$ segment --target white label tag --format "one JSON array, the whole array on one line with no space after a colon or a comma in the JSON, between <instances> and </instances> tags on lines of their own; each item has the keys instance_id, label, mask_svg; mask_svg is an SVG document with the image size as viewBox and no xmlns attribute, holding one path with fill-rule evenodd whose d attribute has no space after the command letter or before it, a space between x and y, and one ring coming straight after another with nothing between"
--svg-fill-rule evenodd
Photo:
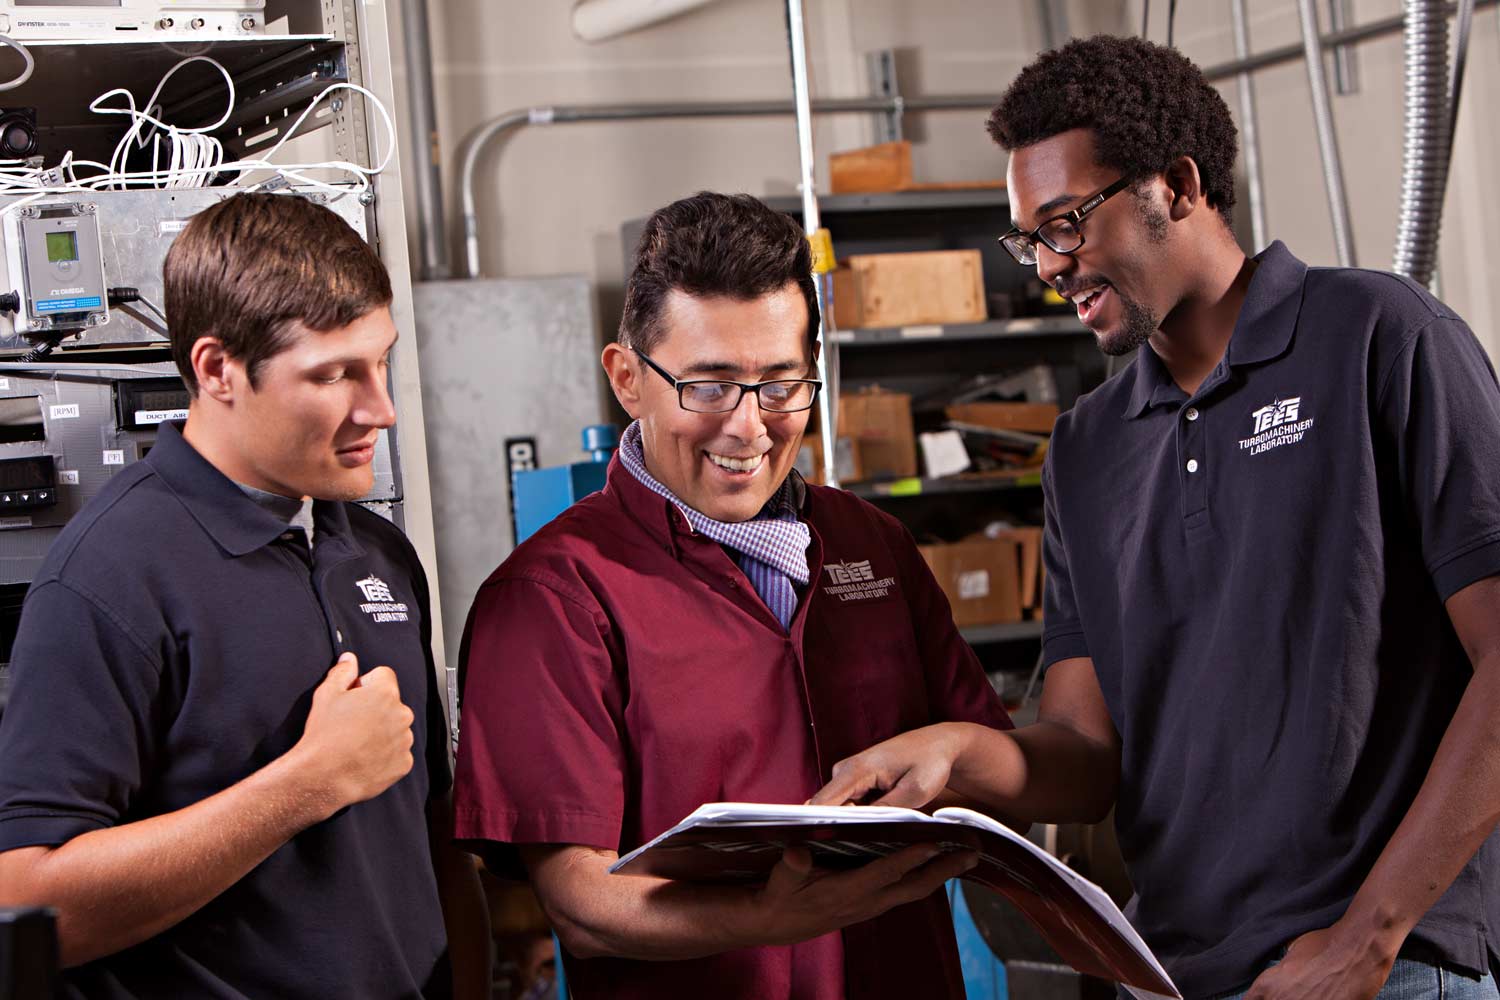
<instances>
[{"instance_id":1,"label":"white label tag","mask_svg":"<svg viewBox=\"0 0 1500 1000\"><path fill-rule=\"evenodd\" d=\"M134 418L135 422L142 425L151 424L158 424L164 421L179 420L185 420L188 416L188 409L146 410L135 411Z\"/></svg>"},{"instance_id":2,"label":"white label tag","mask_svg":"<svg viewBox=\"0 0 1500 1000\"><path fill-rule=\"evenodd\" d=\"M10 380L7 378L0 378L0 391L6 391L10 389Z\"/></svg>"},{"instance_id":3,"label":"white label tag","mask_svg":"<svg viewBox=\"0 0 1500 1000\"><path fill-rule=\"evenodd\" d=\"M187 227L187 220L162 220L158 222L157 229L158 236L180 233Z\"/></svg>"},{"instance_id":4,"label":"white label tag","mask_svg":"<svg viewBox=\"0 0 1500 1000\"><path fill-rule=\"evenodd\" d=\"M77 418L80 416L80 409L79 404L58 404L49 407L50 418L54 420Z\"/></svg>"},{"instance_id":5,"label":"white label tag","mask_svg":"<svg viewBox=\"0 0 1500 1000\"><path fill-rule=\"evenodd\" d=\"M32 527L32 519L28 516L17 516L15 517L6 517L0 518L0 530L17 529L28 528Z\"/></svg>"},{"instance_id":6,"label":"white label tag","mask_svg":"<svg viewBox=\"0 0 1500 1000\"><path fill-rule=\"evenodd\" d=\"M79 472L76 470L59 470L57 474L59 484L64 485L79 485Z\"/></svg>"},{"instance_id":7,"label":"white label tag","mask_svg":"<svg viewBox=\"0 0 1500 1000\"><path fill-rule=\"evenodd\" d=\"M918 339L941 338L944 333L944 327L940 325L914 325L900 328L900 336L905 339Z\"/></svg>"},{"instance_id":8,"label":"white label tag","mask_svg":"<svg viewBox=\"0 0 1500 1000\"><path fill-rule=\"evenodd\" d=\"M965 600L983 598L990 594L989 573L985 570L976 570L962 573L958 576L958 590L960 598Z\"/></svg>"},{"instance_id":9,"label":"white label tag","mask_svg":"<svg viewBox=\"0 0 1500 1000\"><path fill-rule=\"evenodd\" d=\"M102 452L102 464L107 466L124 464L124 450L106 450Z\"/></svg>"}]
</instances>

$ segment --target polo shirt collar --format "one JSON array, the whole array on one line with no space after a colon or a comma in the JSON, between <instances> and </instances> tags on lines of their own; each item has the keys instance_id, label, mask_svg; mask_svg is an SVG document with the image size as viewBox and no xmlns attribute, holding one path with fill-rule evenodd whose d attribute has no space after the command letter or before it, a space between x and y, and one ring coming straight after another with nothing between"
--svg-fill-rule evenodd
<instances>
[{"instance_id":1,"label":"polo shirt collar","mask_svg":"<svg viewBox=\"0 0 1500 1000\"><path fill-rule=\"evenodd\" d=\"M255 502L232 481L204 458L182 437L180 423L165 422L159 425L156 442L145 460L185 506L193 517L224 551L236 558L267 545L287 529L287 522ZM317 531L345 535L348 530L347 513L341 504L317 503L316 508Z\"/></svg>"},{"instance_id":2,"label":"polo shirt collar","mask_svg":"<svg viewBox=\"0 0 1500 1000\"><path fill-rule=\"evenodd\" d=\"M1226 351L1225 364L1230 367L1260 363L1280 357L1291 345L1301 307L1307 266L1277 240L1254 258L1257 264ZM1137 353L1134 384L1123 415L1130 419L1140 417L1149 407L1186 398L1148 342Z\"/></svg>"}]
</instances>

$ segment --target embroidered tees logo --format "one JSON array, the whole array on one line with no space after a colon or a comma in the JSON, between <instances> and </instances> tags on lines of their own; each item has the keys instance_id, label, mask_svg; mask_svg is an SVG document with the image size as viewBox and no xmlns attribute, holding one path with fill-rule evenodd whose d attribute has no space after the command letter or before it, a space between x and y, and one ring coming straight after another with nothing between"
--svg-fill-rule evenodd
<instances>
[{"instance_id":1,"label":"embroidered tees logo","mask_svg":"<svg viewBox=\"0 0 1500 1000\"><path fill-rule=\"evenodd\" d=\"M1253 455L1286 445L1299 443L1314 424L1314 417L1302 418L1302 396L1277 398L1270 403L1255 410L1250 414L1253 425L1252 436L1238 441L1241 450Z\"/></svg>"},{"instance_id":2,"label":"embroidered tees logo","mask_svg":"<svg viewBox=\"0 0 1500 1000\"><path fill-rule=\"evenodd\" d=\"M836 598L842 602L862 601L883 598L889 596L896 583L894 576L877 579L869 559L851 562L845 561L825 564L824 568L832 585L824 585L824 593Z\"/></svg>"},{"instance_id":3,"label":"embroidered tees logo","mask_svg":"<svg viewBox=\"0 0 1500 1000\"><path fill-rule=\"evenodd\" d=\"M359 605L360 610L369 615L374 622L404 622L409 620L409 609L407 604L396 601L389 585L377 577L372 575L354 583L364 598L364 602Z\"/></svg>"}]
</instances>

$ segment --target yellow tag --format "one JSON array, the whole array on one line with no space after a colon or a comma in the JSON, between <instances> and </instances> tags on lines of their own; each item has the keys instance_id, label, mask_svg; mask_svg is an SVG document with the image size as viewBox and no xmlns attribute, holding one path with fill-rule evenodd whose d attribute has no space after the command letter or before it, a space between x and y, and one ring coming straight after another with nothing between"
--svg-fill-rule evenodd
<instances>
[{"instance_id":1,"label":"yellow tag","mask_svg":"<svg viewBox=\"0 0 1500 1000\"><path fill-rule=\"evenodd\" d=\"M826 228L821 228L807 235L812 254L813 264L813 273L818 274L828 273L836 269L836 260L834 254L830 231Z\"/></svg>"}]
</instances>

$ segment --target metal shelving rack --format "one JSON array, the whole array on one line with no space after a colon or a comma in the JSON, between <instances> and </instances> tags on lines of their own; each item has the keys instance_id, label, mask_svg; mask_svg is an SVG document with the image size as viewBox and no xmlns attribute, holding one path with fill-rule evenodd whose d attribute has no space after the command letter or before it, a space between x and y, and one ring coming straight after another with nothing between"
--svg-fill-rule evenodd
<instances>
[{"instance_id":1,"label":"metal shelving rack","mask_svg":"<svg viewBox=\"0 0 1500 1000\"><path fill-rule=\"evenodd\" d=\"M90 113L89 102L112 87L125 87L144 100L171 67L186 56L207 55L224 65L236 83L236 109L217 134L230 157L251 156L275 143L311 99L332 82L350 82L373 92L395 120L397 104L391 71L390 30L386 0L266 0L265 23L281 33L238 35L164 33L159 37L133 32L118 40L26 41L37 63L31 80L6 94L7 105L36 107L43 149L72 149L77 158L106 160L120 133L121 120ZM390 271L393 293L392 312L401 335L394 353L391 384L399 421L390 442L398 493L392 511L429 571L434 621L439 617L434 538L399 156L394 155L362 200L369 238ZM330 129L334 158L369 167L398 139L370 120L379 116L362 96L340 90L307 120L299 135ZM172 81L161 95L167 120L189 123L217 117L222 106L223 90L201 87L201 77ZM129 361L170 360L162 348L134 352ZM441 630L433 629L435 663L444 663Z\"/></svg>"}]
</instances>

